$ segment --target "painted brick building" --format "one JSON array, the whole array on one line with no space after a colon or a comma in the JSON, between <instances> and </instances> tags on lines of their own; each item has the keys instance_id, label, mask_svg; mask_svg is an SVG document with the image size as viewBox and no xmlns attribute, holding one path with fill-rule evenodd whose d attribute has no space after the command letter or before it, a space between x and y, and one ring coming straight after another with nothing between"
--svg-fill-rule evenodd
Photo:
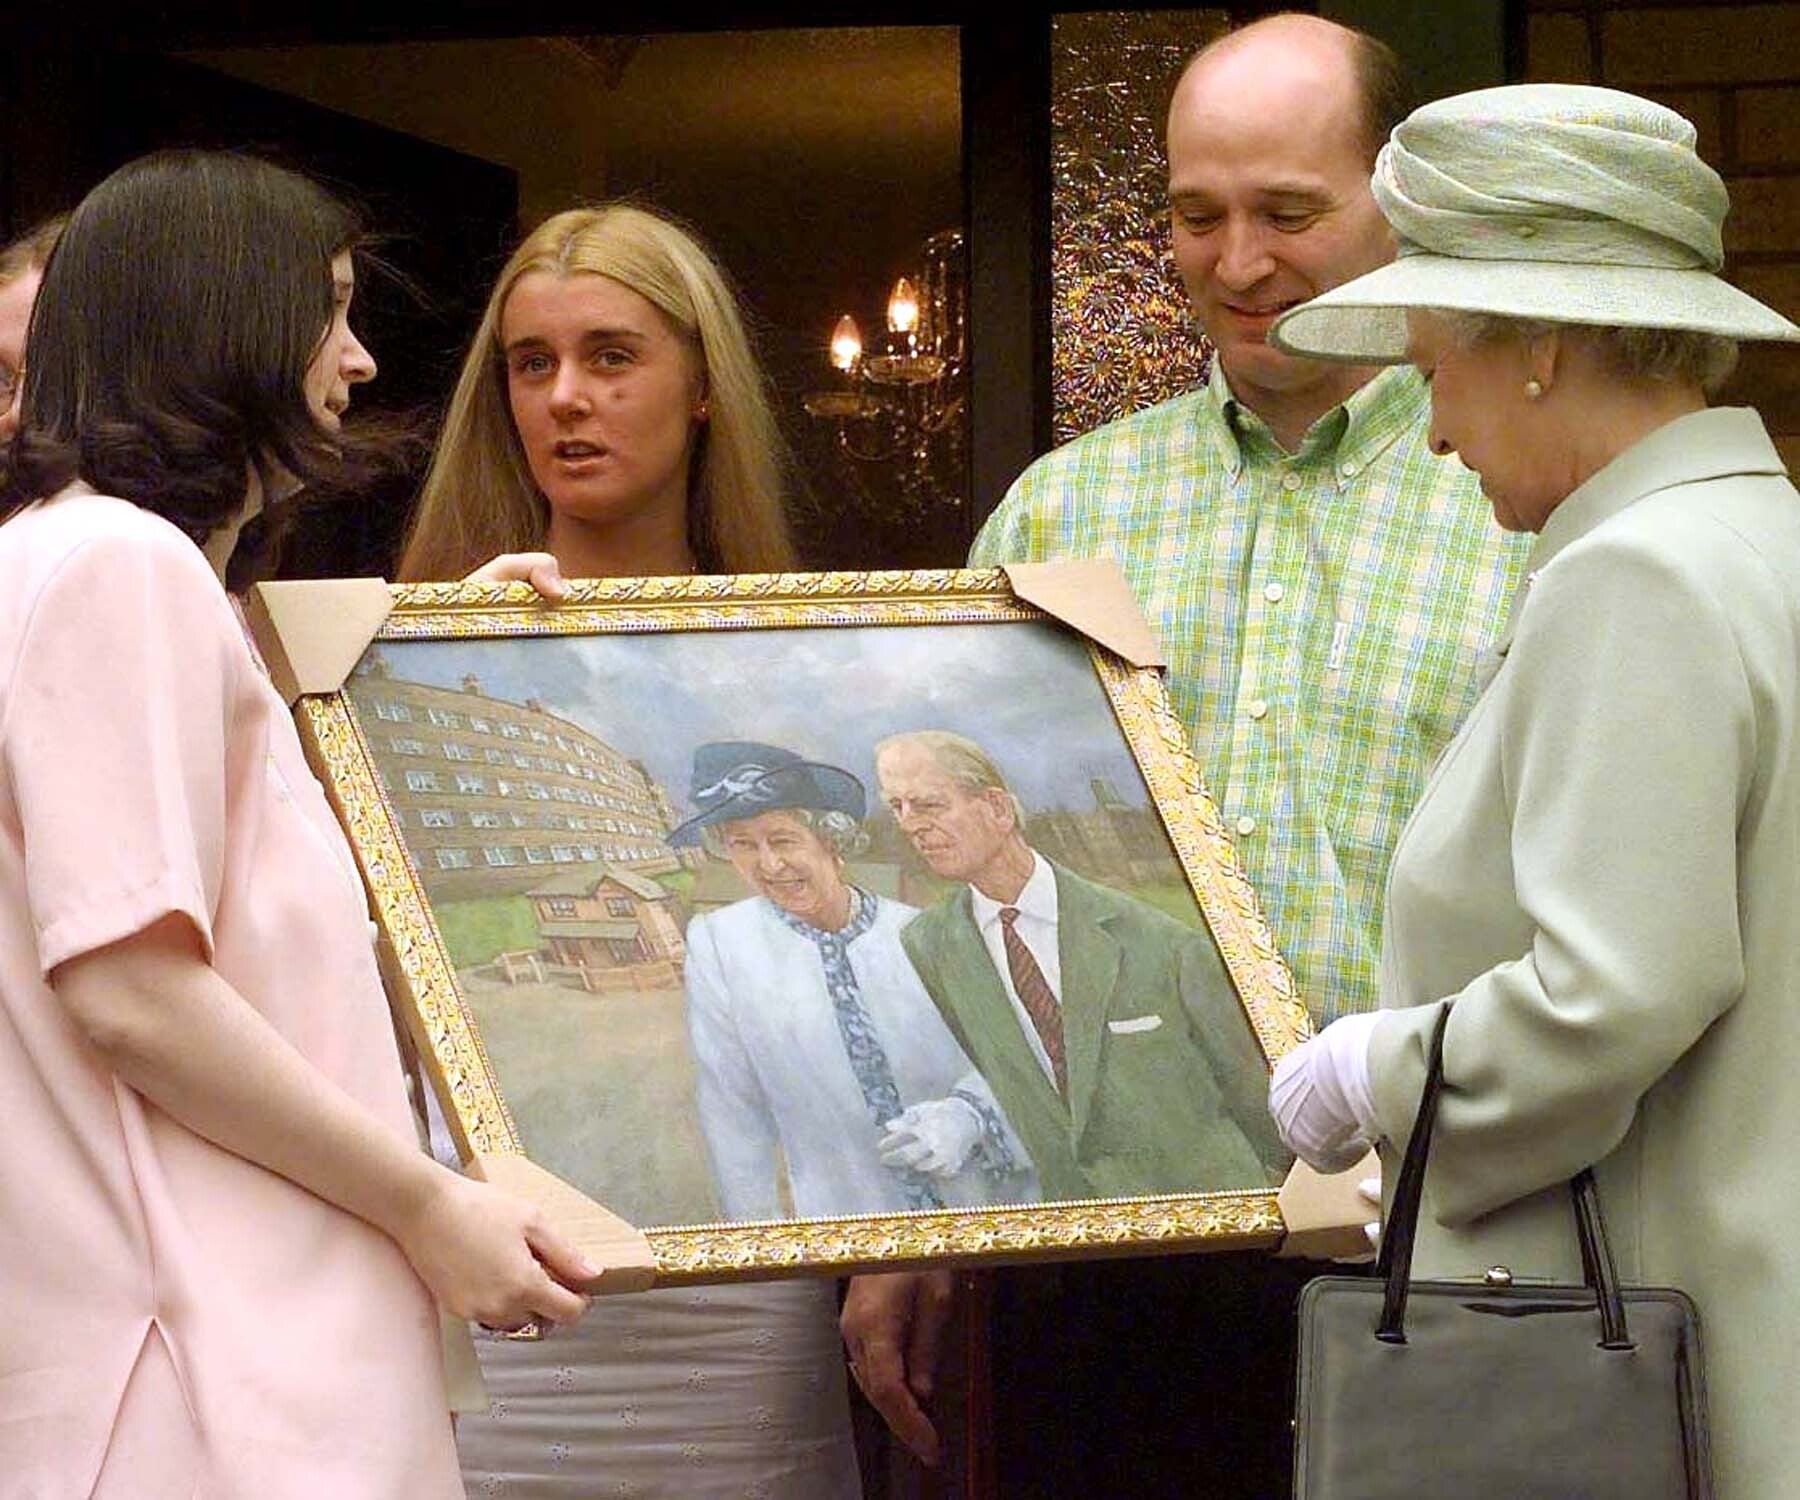
<instances>
[{"instance_id":1,"label":"painted brick building","mask_svg":"<svg viewBox=\"0 0 1800 1500\"><path fill-rule=\"evenodd\" d=\"M683 860L665 841L677 819L666 792L637 761L534 700L515 703L485 695L472 675L456 690L393 678L381 652L371 652L348 686L386 790L422 878L433 898L512 894L539 885L552 870L599 864L650 875L683 867Z\"/></svg>"}]
</instances>

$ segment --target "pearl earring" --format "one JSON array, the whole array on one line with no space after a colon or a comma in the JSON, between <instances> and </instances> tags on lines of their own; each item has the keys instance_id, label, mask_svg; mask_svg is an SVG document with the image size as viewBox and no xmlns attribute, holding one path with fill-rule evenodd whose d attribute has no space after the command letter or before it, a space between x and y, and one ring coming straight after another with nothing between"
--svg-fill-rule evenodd
<instances>
[{"instance_id":1,"label":"pearl earring","mask_svg":"<svg viewBox=\"0 0 1800 1500\"><path fill-rule=\"evenodd\" d=\"M1543 395L1544 389L1541 383L1534 378L1526 380L1524 387L1524 392L1528 400L1536 400Z\"/></svg>"}]
</instances>

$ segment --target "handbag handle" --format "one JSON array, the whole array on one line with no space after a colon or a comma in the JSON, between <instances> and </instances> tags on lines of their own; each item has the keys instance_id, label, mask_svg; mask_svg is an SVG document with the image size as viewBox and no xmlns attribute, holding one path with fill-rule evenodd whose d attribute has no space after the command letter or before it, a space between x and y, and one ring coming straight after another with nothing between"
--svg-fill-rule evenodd
<instances>
[{"instance_id":1,"label":"handbag handle","mask_svg":"<svg viewBox=\"0 0 1800 1500\"><path fill-rule=\"evenodd\" d=\"M1385 1279L1385 1294L1375 1337L1386 1343L1405 1344L1404 1322L1415 1239L1431 1137L1443 1081L1444 1038L1451 1006L1442 1005L1429 1042L1427 1075L1414 1125L1410 1132L1375 1272ZM1604 1223L1592 1168L1579 1171L1569 1183L1585 1282L1595 1294L1602 1328L1599 1347L1612 1350L1632 1349L1615 1265Z\"/></svg>"}]
</instances>

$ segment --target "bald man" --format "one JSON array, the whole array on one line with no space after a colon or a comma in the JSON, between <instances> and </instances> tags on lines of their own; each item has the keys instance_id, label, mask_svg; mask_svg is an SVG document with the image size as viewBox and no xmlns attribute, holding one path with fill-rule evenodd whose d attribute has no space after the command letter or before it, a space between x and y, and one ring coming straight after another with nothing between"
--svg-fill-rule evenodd
<instances>
[{"instance_id":1,"label":"bald man","mask_svg":"<svg viewBox=\"0 0 1800 1500\"><path fill-rule=\"evenodd\" d=\"M1315 17L1282 14L1229 33L1191 58L1172 99L1167 134L1172 247L1197 324L1216 349L1208 381L1195 390L1087 434L1030 466L976 538L971 565L1102 555L1118 560L1168 656L1170 694L1309 1007L1320 1022L1374 1005L1382 892L1391 848L1433 761L1474 700L1477 660L1496 635L1525 551L1495 528L1473 475L1429 452L1427 389L1410 367L1376 370L1294 358L1265 343L1280 312L1390 260L1394 244L1367 186L1375 152L1407 107L1396 58L1379 41ZM1055 1430L1082 1434L1067 1450L1041 1432L1068 1493L1113 1479L1137 1496L1186 1493L1186 1483L1217 1497L1285 1492L1286 1364L1242 1369L1197 1398L1186 1380L1148 1378L1121 1354L1146 1316L1193 1322L1175 1340L1228 1367L1291 1345L1293 1282L1282 1270L1231 1260L1072 1268L1058 1293L1059 1349L1035 1349L1021 1379L1048 1365L1066 1387L1043 1395L1064 1405L1102 1384L1091 1364L1126 1370L1112 1399ZM854 1282L843 1315L846 1340L861 1387L915 1451L932 1458L938 1442L925 1408L945 1279L883 1276ZM1000 1278L1000 1316L1022 1280ZM1169 1375L1171 1340L1162 1337L1157 1357ZM995 1337L997 1369L1014 1337Z\"/></svg>"}]
</instances>

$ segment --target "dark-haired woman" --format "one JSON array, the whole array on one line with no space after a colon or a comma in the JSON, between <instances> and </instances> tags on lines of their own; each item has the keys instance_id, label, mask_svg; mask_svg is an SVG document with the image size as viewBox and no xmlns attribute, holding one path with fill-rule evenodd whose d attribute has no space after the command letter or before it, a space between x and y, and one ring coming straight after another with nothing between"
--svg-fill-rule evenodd
<instances>
[{"instance_id":1,"label":"dark-haired woman","mask_svg":"<svg viewBox=\"0 0 1800 1500\"><path fill-rule=\"evenodd\" d=\"M375 365L349 328L354 222L305 179L244 157L182 152L133 162L95 189L71 217L40 288L13 464L0 497L0 1080L10 1139L0 1158L0 1271L7 1321L0 1343L0 1490L28 1496L406 1500L462 1494L446 1412L435 1297L454 1313L497 1324L577 1316L584 1300L558 1282L591 1274L522 1204L440 1168L417 1150L354 867L282 705L255 660L220 578L238 530L254 512L338 461L338 417Z\"/></svg>"}]
</instances>

